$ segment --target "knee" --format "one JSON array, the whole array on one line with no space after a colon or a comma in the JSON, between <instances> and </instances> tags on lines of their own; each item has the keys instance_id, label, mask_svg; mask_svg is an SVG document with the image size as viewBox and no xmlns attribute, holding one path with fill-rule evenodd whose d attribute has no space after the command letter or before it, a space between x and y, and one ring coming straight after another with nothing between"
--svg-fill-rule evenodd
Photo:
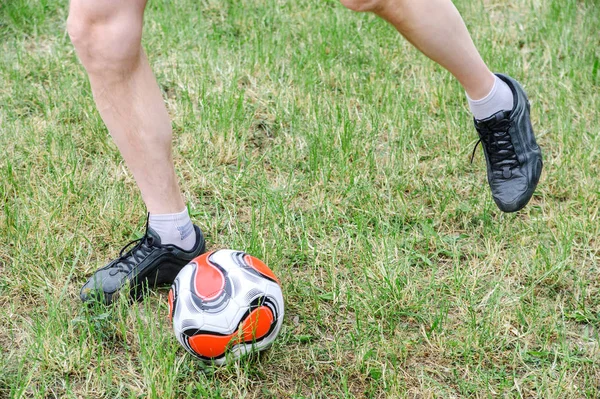
<instances>
[{"instance_id":1,"label":"knee","mask_svg":"<svg viewBox=\"0 0 600 399\"><path fill-rule=\"evenodd\" d=\"M122 71L132 67L139 59L141 48L141 38L142 30L141 15L138 22L135 17L124 18L115 8L114 12L104 9L100 12L90 9L89 5L78 7L77 3L81 3L81 0L71 0L71 7L67 21L67 31L81 61L88 72L92 74L107 74L113 72L121 73Z\"/></svg>"},{"instance_id":2,"label":"knee","mask_svg":"<svg viewBox=\"0 0 600 399\"><path fill-rule=\"evenodd\" d=\"M378 12L385 6L386 0L340 0L343 5L348 8L354 11L365 12Z\"/></svg>"}]
</instances>

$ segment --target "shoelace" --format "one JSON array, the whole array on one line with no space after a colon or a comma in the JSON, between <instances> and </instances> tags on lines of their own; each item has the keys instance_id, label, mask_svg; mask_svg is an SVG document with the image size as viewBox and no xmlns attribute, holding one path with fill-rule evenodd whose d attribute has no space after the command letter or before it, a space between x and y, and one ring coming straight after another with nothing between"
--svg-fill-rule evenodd
<instances>
[{"instance_id":1,"label":"shoelace","mask_svg":"<svg viewBox=\"0 0 600 399\"><path fill-rule=\"evenodd\" d=\"M130 242L125 246L124 246L120 252L120 256L114 264L112 268L115 272L110 274L116 274L116 272L123 272L129 273L135 265L139 264L152 250L152 238L145 236L141 238ZM124 253L133 243L137 243L131 250L126 253Z\"/></svg>"},{"instance_id":2,"label":"shoelace","mask_svg":"<svg viewBox=\"0 0 600 399\"><path fill-rule=\"evenodd\" d=\"M519 163L509 134L510 120L506 117L501 119L478 124L477 129L480 135L480 138L474 147L471 159L472 164L476 150L479 144L483 142L491 165L492 170L500 172L503 178L507 179L512 176L512 169L518 167Z\"/></svg>"},{"instance_id":3,"label":"shoelace","mask_svg":"<svg viewBox=\"0 0 600 399\"><path fill-rule=\"evenodd\" d=\"M135 240L131 241L122 248L119 254L119 258L112 264L110 274L114 275L120 272L128 273L147 256L152 250L153 238L148 235L148 219L146 225L146 231L143 237ZM134 245L130 250L127 249Z\"/></svg>"}]
</instances>

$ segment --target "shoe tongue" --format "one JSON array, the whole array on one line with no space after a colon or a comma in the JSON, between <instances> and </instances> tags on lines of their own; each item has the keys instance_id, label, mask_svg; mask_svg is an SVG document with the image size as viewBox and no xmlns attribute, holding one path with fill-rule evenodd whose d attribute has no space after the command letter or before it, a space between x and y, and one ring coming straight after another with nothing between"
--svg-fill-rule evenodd
<instances>
[{"instance_id":1,"label":"shoe tongue","mask_svg":"<svg viewBox=\"0 0 600 399\"><path fill-rule=\"evenodd\" d=\"M511 111L509 111L501 110L487 118L481 119L476 119L476 123L479 125L493 126L503 120L508 119L509 116Z\"/></svg>"},{"instance_id":2,"label":"shoe tongue","mask_svg":"<svg viewBox=\"0 0 600 399\"><path fill-rule=\"evenodd\" d=\"M161 239L158 233L153 230L152 228L148 227L147 230L147 236L150 238L152 238L153 245L159 246L163 245L161 243Z\"/></svg>"}]
</instances>

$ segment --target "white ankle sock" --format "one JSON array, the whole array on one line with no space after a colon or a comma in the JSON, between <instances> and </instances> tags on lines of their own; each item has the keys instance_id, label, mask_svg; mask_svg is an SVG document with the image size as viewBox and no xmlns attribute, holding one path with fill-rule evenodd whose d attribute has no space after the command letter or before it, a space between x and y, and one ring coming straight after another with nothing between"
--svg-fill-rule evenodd
<instances>
[{"instance_id":1,"label":"white ankle sock","mask_svg":"<svg viewBox=\"0 0 600 399\"><path fill-rule=\"evenodd\" d=\"M160 236L162 244L173 244L187 251L193 248L196 242L196 233L186 208L182 212L171 214L150 214L149 219L149 227L153 230Z\"/></svg>"},{"instance_id":2,"label":"white ankle sock","mask_svg":"<svg viewBox=\"0 0 600 399\"><path fill-rule=\"evenodd\" d=\"M473 100L467 96L469 106L474 117L478 120L485 119L502 110L511 111L514 105L513 93L509 86L497 76L495 76L495 82L493 87L487 95L481 99L477 100Z\"/></svg>"}]
</instances>

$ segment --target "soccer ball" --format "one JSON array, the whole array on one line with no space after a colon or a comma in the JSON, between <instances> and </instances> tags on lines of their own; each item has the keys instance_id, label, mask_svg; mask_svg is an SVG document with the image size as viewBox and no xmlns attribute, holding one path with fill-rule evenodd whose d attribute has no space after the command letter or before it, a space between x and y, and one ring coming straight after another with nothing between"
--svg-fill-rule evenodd
<instances>
[{"instance_id":1,"label":"soccer ball","mask_svg":"<svg viewBox=\"0 0 600 399\"><path fill-rule=\"evenodd\" d=\"M278 334L282 324L284 313L284 303L280 284L276 276L262 261L241 251L227 250L219 250L198 256L184 267L177 276L168 294L169 308L169 315L176 337L182 346L195 357L207 362L219 365L248 353L263 350L270 346Z\"/></svg>"}]
</instances>

